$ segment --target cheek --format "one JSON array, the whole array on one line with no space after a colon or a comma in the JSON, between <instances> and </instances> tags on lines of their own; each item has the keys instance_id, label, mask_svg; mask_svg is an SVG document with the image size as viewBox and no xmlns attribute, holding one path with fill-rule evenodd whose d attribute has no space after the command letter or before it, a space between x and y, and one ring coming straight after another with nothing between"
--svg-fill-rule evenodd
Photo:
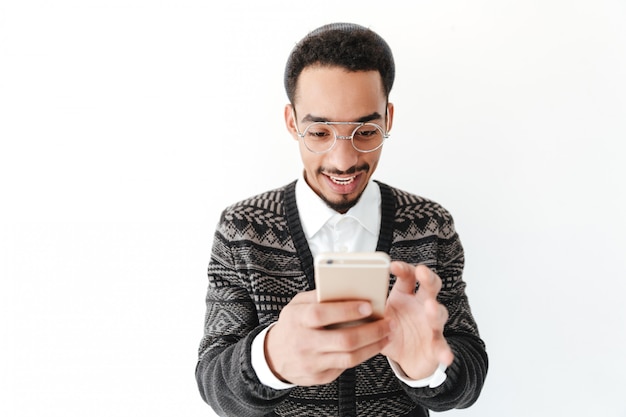
<instances>
[{"instance_id":1,"label":"cheek","mask_svg":"<svg viewBox=\"0 0 626 417\"><path fill-rule=\"evenodd\" d=\"M321 156L308 151L301 141L299 147L301 160L303 164L306 171L317 171L317 170L321 164Z\"/></svg>"},{"instance_id":2,"label":"cheek","mask_svg":"<svg viewBox=\"0 0 626 417\"><path fill-rule=\"evenodd\" d=\"M370 171L373 172L377 166L381 155L381 150L380 150L371 154L367 154L366 158L364 160L370 167Z\"/></svg>"}]
</instances>

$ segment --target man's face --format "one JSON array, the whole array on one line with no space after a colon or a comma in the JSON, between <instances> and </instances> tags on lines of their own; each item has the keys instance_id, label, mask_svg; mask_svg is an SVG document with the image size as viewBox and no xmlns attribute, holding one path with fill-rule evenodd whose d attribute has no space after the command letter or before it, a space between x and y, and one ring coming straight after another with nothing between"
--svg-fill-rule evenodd
<instances>
[{"instance_id":1,"label":"man's face","mask_svg":"<svg viewBox=\"0 0 626 417\"><path fill-rule=\"evenodd\" d=\"M377 71L349 72L339 67L310 66L304 69L298 80L294 109L288 104L285 109L285 118L288 129L294 138L299 141L300 152L304 167L304 177L308 184L330 207L339 212L344 213L357 202L375 170L383 148L369 153L356 151L349 140L339 140L328 153L318 154L309 151L297 134L294 118L297 117L297 127L301 133L313 121L344 122L371 122L377 124L387 131L391 129L393 106L387 103L380 75ZM350 136L355 125L334 125L339 136Z\"/></svg>"}]
</instances>

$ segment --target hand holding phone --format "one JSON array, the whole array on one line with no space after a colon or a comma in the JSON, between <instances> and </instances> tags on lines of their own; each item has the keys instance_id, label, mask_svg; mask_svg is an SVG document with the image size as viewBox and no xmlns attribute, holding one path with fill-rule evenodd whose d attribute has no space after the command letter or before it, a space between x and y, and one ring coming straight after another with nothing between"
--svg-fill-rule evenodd
<instances>
[{"instance_id":1,"label":"hand holding phone","mask_svg":"<svg viewBox=\"0 0 626 417\"><path fill-rule=\"evenodd\" d=\"M358 252L356 253L323 253L318 255L315 260L315 279L318 302L357 300L369 300L372 306L373 314L366 320L370 321L383 317L389 288L390 262L389 256L383 252ZM342 326L357 324L363 321L343 323L337 325Z\"/></svg>"}]
</instances>

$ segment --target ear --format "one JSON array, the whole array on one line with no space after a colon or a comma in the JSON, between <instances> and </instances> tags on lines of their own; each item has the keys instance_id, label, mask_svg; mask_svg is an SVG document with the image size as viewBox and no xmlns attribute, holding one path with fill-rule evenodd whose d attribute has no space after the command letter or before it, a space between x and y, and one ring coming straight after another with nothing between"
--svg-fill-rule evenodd
<instances>
[{"instance_id":1,"label":"ear","mask_svg":"<svg viewBox=\"0 0 626 417\"><path fill-rule=\"evenodd\" d=\"M387 113L386 128L387 132L390 132L393 124L394 107L393 103L388 103L387 106Z\"/></svg>"},{"instance_id":2,"label":"ear","mask_svg":"<svg viewBox=\"0 0 626 417\"><path fill-rule=\"evenodd\" d=\"M286 127L289 132L296 141L298 138L295 120L295 112L292 104L286 104L284 111L284 115Z\"/></svg>"}]
</instances>

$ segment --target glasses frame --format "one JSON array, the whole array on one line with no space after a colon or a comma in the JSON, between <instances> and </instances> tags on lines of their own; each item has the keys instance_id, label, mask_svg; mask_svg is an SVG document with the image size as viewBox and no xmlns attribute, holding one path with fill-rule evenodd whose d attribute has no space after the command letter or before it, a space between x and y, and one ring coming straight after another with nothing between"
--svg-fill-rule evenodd
<instances>
[{"instance_id":1,"label":"glasses frame","mask_svg":"<svg viewBox=\"0 0 626 417\"><path fill-rule=\"evenodd\" d=\"M353 148L357 151L363 153L369 153L374 152L381 148L385 142L390 136L388 132L376 123L370 122L338 122L320 121L311 123L305 128L303 132L300 132L298 125L295 109L292 106L292 113L297 134L303 142L308 151L317 154L324 154L330 152L335 146L338 140L350 140ZM310 127L317 124L322 124L330 127L334 134L334 141L328 149L323 151L316 151L309 148L305 139L305 134ZM363 126L373 126L381 131L383 135L383 138L380 144L376 147L370 150L362 150L356 147L354 141L354 136L357 130ZM338 134L337 130L334 126L340 125L338 126L346 125L355 126L351 135L347 136ZM385 118L387 118L387 114L386 112Z\"/></svg>"}]
</instances>

